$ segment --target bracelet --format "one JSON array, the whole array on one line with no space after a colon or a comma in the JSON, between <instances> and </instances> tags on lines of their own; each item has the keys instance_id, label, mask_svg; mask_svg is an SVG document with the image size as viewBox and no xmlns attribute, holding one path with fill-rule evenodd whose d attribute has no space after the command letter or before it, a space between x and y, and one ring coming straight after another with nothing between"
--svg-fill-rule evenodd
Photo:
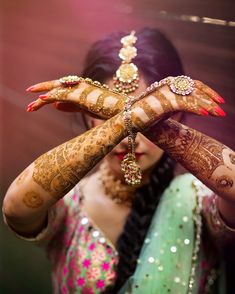
<instances>
[{"instance_id":1,"label":"bracelet","mask_svg":"<svg viewBox=\"0 0 235 294\"><path fill-rule=\"evenodd\" d=\"M135 97L130 96L126 98L125 105L124 113L123 114L124 122L126 126L128 134L128 152L124 157L121 164L121 169L124 174L124 179L127 184L132 186L136 186L140 185L142 177L142 173L139 165L137 162L135 154L135 144L136 132L133 132L133 128L131 118L131 107L134 101L135 101Z\"/></svg>"},{"instance_id":2,"label":"bracelet","mask_svg":"<svg viewBox=\"0 0 235 294\"><path fill-rule=\"evenodd\" d=\"M137 102L154 91L158 88L164 85L168 85L173 93L184 96L191 94L195 88L195 83L190 77L183 75L179 76L173 77L168 77L161 80L159 82L157 81L153 83L142 93L140 95L136 100Z\"/></svg>"},{"instance_id":3,"label":"bracelet","mask_svg":"<svg viewBox=\"0 0 235 294\"><path fill-rule=\"evenodd\" d=\"M68 75L70 76L66 76L59 79L59 83L60 82L62 86L67 87L71 87L79 84L82 82L84 82L88 84L102 89L103 90L107 90L116 94L119 94L120 96L120 92L116 89L111 89L108 85L104 84L102 84L98 81L93 81L93 80L89 78L85 78L74 75ZM121 93L121 95L126 97L128 96L124 93Z\"/></svg>"}]
</instances>

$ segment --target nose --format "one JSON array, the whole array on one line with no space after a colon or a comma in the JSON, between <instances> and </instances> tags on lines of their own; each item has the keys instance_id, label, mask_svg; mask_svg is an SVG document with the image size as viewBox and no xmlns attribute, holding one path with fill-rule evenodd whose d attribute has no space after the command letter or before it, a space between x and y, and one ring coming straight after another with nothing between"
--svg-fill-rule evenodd
<instances>
[{"instance_id":1,"label":"nose","mask_svg":"<svg viewBox=\"0 0 235 294\"><path fill-rule=\"evenodd\" d=\"M128 147L128 137L126 137L126 138L122 140L121 144L123 148L127 149ZM139 138L138 133L135 139L135 147L137 148L139 146L140 142L140 136Z\"/></svg>"}]
</instances>

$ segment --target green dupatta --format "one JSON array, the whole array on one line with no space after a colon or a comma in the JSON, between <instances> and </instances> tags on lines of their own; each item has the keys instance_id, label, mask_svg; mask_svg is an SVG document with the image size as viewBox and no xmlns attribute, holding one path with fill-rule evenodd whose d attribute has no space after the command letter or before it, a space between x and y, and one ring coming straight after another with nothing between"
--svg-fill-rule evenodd
<instances>
[{"instance_id":1,"label":"green dupatta","mask_svg":"<svg viewBox=\"0 0 235 294\"><path fill-rule=\"evenodd\" d=\"M198 257L201 225L200 204L198 200L202 194L203 185L195 177L190 174L185 174L175 178L171 184L166 190L163 195L154 216L138 260L138 265L134 274L125 284L119 292L119 294L129 293L140 294L158 294L171 293L176 294L197 293L198 279L196 276L196 262Z\"/></svg>"}]
</instances>

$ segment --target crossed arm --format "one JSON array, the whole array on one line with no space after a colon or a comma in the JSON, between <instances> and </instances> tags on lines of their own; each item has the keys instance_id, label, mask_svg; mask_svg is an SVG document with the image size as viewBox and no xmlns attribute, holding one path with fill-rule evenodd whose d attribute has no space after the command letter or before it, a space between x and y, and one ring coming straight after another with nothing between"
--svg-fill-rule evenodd
<instances>
[{"instance_id":1,"label":"crossed arm","mask_svg":"<svg viewBox=\"0 0 235 294\"><path fill-rule=\"evenodd\" d=\"M57 81L39 84L34 87L33 91L51 91L29 106L29 111L36 110L46 104L53 103L70 102L82 109L104 119L114 116L101 125L57 147L38 158L13 182L8 191L4 200L3 210L10 224L21 233L26 233L34 231L43 225L48 208L62 197L94 166L115 146L127 135L122 113L124 102L121 95L91 84L82 83L71 90L61 88ZM132 110L133 125L137 131L142 131L166 115L175 111L186 111L201 114L207 112L213 115L219 115L221 111L216 102L221 102L218 94L198 83L197 87L193 93L188 97L188 101L177 95L173 95L166 86L156 91L150 93L144 98L133 105ZM190 160L191 144L196 141L196 137L204 138L207 137L191 129L187 132L194 134L187 141L185 148L188 152L188 158L179 147L184 141L184 127L180 124L169 120L157 126L153 126L146 132L147 136L163 149L170 153L172 157L181 162L189 171L197 176L213 190L223 197L221 207L227 206L228 201L235 203L233 197L234 191L233 183L235 179L234 170L229 174L232 184L230 189L221 189L215 176L216 172L221 176L221 170L216 169L221 166L220 161L214 167L213 173L204 175L201 171L202 165L197 165ZM227 163L222 154L227 147L218 142L214 141L218 151L215 155L224 160L224 171L228 172ZM168 139L166 134L173 134L177 137L179 145ZM205 149L200 147L199 158L205 157ZM233 222L227 215L226 209L226 219ZM210 157L211 162L214 155L213 151Z\"/></svg>"},{"instance_id":2,"label":"crossed arm","mask_svg":"<svg viewBox=\"0 0 235 294\"><path fill-rule=\"evenodd\" d=\"M144 133L148 138L161 148L167 152L176 160L199 179L219 196L218 207L221 214L224 219L229 226L235 227L235 152L226 146L210 137L171 119L162 122L157 126L152 126L148 131Z\"/></svg>"}]
</instances>

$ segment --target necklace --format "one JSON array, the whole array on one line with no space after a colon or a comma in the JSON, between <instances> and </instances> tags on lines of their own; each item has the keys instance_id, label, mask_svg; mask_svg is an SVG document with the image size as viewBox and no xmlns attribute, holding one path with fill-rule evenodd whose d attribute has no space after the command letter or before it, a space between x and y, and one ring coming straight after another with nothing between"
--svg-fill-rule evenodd
<instances>
[{"instance_id":1,"label":"necklace","mask_svg":"<svg viewBox=\"0 0 235 294\"><path fill-rule=\"evenodd\" d=\"M131 207L133 202L134 196L136 189L136 187L130 186L126 184L121 182L122 181L113 175L113 174L110 170L107 163L104 160L100 166L98 173L98 178L102 185L104 189L106 196L113 200L116 204L123 205Z\"/></svg>"}]
</instances>

